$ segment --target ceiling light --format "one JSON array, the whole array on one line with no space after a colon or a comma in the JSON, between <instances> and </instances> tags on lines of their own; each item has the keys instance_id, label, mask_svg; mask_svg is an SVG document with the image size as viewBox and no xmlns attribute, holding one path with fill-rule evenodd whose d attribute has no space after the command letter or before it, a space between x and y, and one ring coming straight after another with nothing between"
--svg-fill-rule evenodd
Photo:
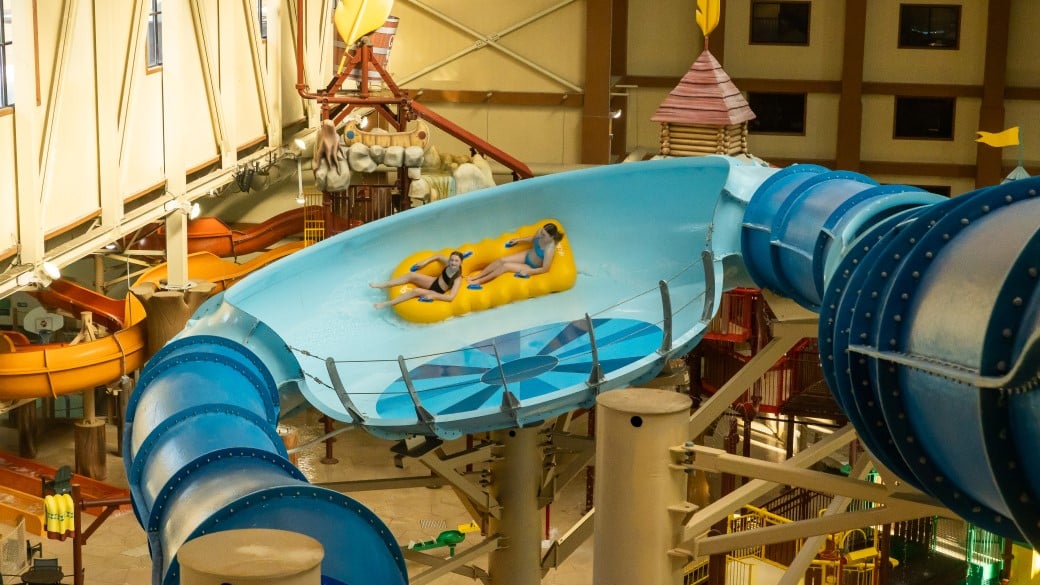
<instances>
[{"instance_id":1,"label":"ceiling light","mask_svg":"<svg viewBox=\"0 0 1040 585\"><path fill-rule=\"evenodd\" d=\"M198 217L201 211L200 205L196 202L195 203L182 199L173 199L164 203L164 213L169 214L179 211L187 215L189 219L194 219Z\"/></svg>"}]
</instances>

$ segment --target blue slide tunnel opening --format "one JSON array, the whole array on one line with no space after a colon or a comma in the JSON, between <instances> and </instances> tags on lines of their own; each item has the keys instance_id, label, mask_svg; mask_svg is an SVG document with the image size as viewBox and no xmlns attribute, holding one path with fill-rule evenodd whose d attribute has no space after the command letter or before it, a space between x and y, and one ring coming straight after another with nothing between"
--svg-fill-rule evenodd
<instances>
[{"instance_id":1,"label":"blue slide tunnel opening","mask_svg":"<svg viewBox=\"0 0 1040 585\"><path fill-rule=\"evenodd\" d=\"M880 186L853 173L830 172L818 167L795 165L772 176L753 196L744 218L743 257L753 278L761 285L820 313L819 342L824 373L829 387L877 461L974 524L992 532L1040 547L1040 476L1033 452L1040 439L1040 396L1034 390L1040 380L1040 197L1040 179L1020 180L947 199L910 187Z\"/></svg>"}]
</instances>

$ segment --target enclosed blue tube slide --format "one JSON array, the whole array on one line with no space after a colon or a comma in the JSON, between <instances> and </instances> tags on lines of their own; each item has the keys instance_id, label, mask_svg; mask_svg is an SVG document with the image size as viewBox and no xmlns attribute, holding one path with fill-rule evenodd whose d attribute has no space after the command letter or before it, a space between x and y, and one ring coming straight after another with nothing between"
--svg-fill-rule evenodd
<instances>
[{"instance_id":1,"label":"enclosed blue tube slide","mask_svg":"<svg viewBox=\"0 0 1040 585\"><path fill-rule=\"evenodd\" d=\"M1036 278L1040 256L1040 180L1020 181L948 199L912 187L880 185L863 175L800 164L783 170L727 157L702 157L616 165L532 179L449 199L353 229L259 271L202 306L184 332L150 361L128 409L126 463L136 514L149 534L158 583L178 583L177 550L186 541L212 531L244 527L287 528L314 536L327 548L323 576L327 583L406 583L400 551L379 519L345 496L309 485L289 463L273 429L279 414L297 404L301 395L321 412L384 437L460 434L528 425L591 403L597 394L653 377L667 360L682 355L700 341L725 289L757 283L820 313L820 346L827 382L877 461L973 522L1001 534L1040 545L1034 501L1040 497L1040 472L1030 448L1040 440L1040 407L1033 389L1040 377L1040 300ZM428 325L402 322L392 312L372 309L386 294L367 286L415 251L464 247L549 216L561 223L580 271L574 289Z\"/></svg>"}]
</instances>

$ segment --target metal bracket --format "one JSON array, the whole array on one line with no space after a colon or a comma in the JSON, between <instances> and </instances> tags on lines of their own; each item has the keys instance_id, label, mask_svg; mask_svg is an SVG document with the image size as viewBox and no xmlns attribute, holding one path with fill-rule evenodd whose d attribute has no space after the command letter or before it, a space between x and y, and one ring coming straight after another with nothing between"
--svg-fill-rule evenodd
<instances>
[{"instance_id":1,"label":"metal bracket","mask_svg":"<svg viewBox=\"0 0 1040 585\"><path fill-rule=\"evenodd\" d=\"M356 408L346 391L338 371L335 360L331 357L327 357L325 361L330 380L339 399L345 409L351 417L353 424L364 425L365 419Z\"/></svg>"},{"instance_id":2,"label":"metal bracket","mask_svg":"<svg viewBox=\"0 0 1040 585\"><path fill-rule=\"evenodd\" d=\"M398 355L398 362L401 371L403 380L414 405L415 410L418 421L427 428L431 435L436 435L434 424L434 416L426 409L422 405L407 369L403 355Z\"/></svg>"},{"instance_id":3,"label":"metal bracket","mask_svg":"<svg viewBox=\"0 0 1040 585\"><path fill-rule=\"evenodd\" d=\"M603 370L598 358L598 352L594 330L593 323L588 313L585 313L585 320L591 349L592 365L589 378L585 384L595 389L595 393L598 394L599 386L604 381Z\"/></svg>"},{"instance_id":4,"label":"metal bracket","mask_svg":"<svg viewBox=\"0 0 1040 585\"><path fill-rule=\"evenodd\" d=\"M662 345L658 351L659 355L667 355L672 349L672 337L673 319L670 294L667 282L662 279L659 284L662 299L663 317L662 327L663 331Z\"/></svg>"}]
</instances>

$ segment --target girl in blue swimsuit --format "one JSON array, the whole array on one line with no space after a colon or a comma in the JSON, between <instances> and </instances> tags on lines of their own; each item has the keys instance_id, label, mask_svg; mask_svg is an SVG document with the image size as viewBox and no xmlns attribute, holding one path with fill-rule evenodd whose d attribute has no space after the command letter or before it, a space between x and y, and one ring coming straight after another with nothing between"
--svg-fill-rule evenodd
<instances>
[{"instance_id":1,"label":"girl in blue swimsuit","mask_svg":"<svg viewBox=\"0 0 1040 585\"><path fill-rule=\"evenodd\" d=\"M507 272L513 272L522 277L545 273L550 269L556 248L556 244L563 239L564 235L555 223L545 223L533 236L511 240L506 243L506 247L512 247L518 244L530 243L531 247L523 251L508 255L493 261L489 264L478 274L468 278L471 284L482 285Z\"/></svg>"},{"instance_id":2,"label":"girl in blue swimsuit","mask_svg":"<svg viewBox=\"0 0 1040 585\"><path fill-rule=\"evenodd\" d=\"M371 287L381 289L408 283L414 284L415 288L407 291L388 301L375 303L375 308L379 309L397 304L413 298L420 297L431 300L452 301L460 289L463 280L462 275L462 267L463 255L458 251L453 251L448 258L438 255L431 256L416 265L411 272L391 280L380 283L370 283ZM434 261L438 261L445 265L443 271L436 277L416 271Z\"/></svg>"}]
</instances>

